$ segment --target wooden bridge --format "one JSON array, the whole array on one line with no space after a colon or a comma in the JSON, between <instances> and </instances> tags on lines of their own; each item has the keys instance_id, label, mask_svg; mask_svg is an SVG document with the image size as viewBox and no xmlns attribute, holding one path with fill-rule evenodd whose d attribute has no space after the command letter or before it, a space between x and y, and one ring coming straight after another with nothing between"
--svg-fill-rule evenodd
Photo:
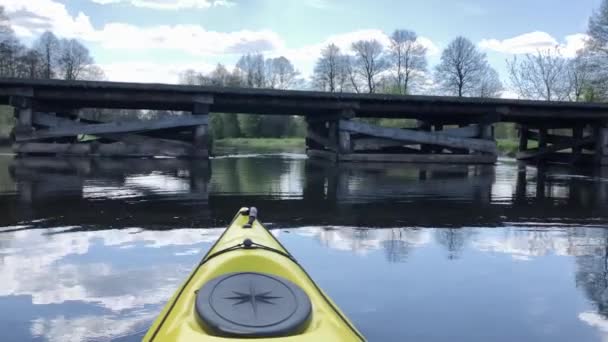
<instances>
[{"instance_id":1,"label":"wooden bridge","mask_svg":"<svg viewBox=\"0 0 608 342\"><path fill-rule=\"evenodd\" d=\"M498 122L516 122L520 129L519 159L536 161L583 162L608 165L608 104L564 102L550 102L429 96L406 96L231 88L129 83L45 80L0 79L0 103L14 106L17 122L14 132L14 150L20 154L48 154L117 156L162 156L208 158L209 154L209 112L305 116L308 125L307 152L310 156L339 161L372 161L462 163L494 163L498 156L492 125ZM81 110L86 108L141 109L181 111L181 115L169 116L151 120L101 122L82 117ZM389 128L373 124L360 118L404 118L416 120L416 128ZM83 135L95 136L101 139L81 142L76 138Z\"/></svg>"}]
</instances>

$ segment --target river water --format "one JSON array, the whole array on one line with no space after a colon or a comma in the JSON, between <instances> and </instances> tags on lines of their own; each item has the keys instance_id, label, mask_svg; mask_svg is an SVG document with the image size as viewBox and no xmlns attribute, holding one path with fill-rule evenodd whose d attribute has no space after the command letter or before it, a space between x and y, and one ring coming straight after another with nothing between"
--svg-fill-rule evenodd
<instances>
[{"instance_id":1,"label":"river water","mask_svg":"<svg viewBox=\"0 0 608 342\"><path fill-rule=\"evenodd\" d=\"M8 154L0 155L0 328L2 341L139 341L166 301L217 237L240 206L258 206L261 218L370 341L608 341L608 170L525 166L503 159L495 166L389 165L358 164L337 166L307 159L299 153L263 154L217 156L209 162L192 162L169 159L103 160L44 158L15 159Z\"/></svg>"}]
</instances>

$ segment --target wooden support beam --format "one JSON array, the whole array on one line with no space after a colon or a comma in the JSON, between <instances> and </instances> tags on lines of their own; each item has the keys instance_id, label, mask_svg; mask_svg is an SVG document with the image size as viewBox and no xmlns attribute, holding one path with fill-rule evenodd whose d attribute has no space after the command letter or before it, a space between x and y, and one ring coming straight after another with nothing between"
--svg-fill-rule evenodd
<instances>
[{"instance_id":1,"label":"wooden support beam","mask_svg":"<svg viewBox=\"0 0 608 342\"><path fill-rule=\"evenodd\" d=\"M493 125L487 124L483 124L479 126L479 135L481 139L490 140L494 140L494 129Z\"/></svg>"},{"instance_id":2,"label":"wooden support beam","mask_svg":"<svg viewBox=\"0 0 608 342\"><path fill-rule=\"evenodd\" d=\"M399 147L408 144L402 141L389 139L377 138L358 138L356 139L352 139L353 147L354 151L379 150L384 148L393 147Z\"/></svg>"},{"instance_id":3,"label":"wooden support beam","mask_svg":"<svg viewBox=\"0 0 608 342\"><path fill-rule=\"evenodd\" d=\"M582 130L579 132L581 133L581 137L579 139L575 139L575 138L562 135L552 134L547 134L544 139L545 139L546 143L551 144L566 144L580 140L584 138L582 135ZM537 141L541 139L539 133L534 131L529 131L528 134L529 139L533 140L537 140Z\"/></svg>"},{"instance_id":4,"label":"wooden support beam","mask_svg":"<svg viewBox=\"0 0 608 342\"><path fill-rule=\"evenodd\" d=\"M548 141L547 140L548 132L547 128L539 128L538 137L538 144L539 148L543 148L547 146Z\"/></svg>"},{"instance_id":5,"label":"wooden support beam","mask_svg":"<svg viewBox=\"0 0 608 342\"><path fill-rule=\"evenodd\" d=\"M608 127L600 126L595 129L596 142L595 155L596 160L598 165L608 165Z\"/></svg>"},{"instance_id":6,"label":"wooden support beam","mask_svg":"<svg viewBox=\"0 0 608 342\"><path fill-rule=\"evenodd\" d=\"M443 129L443 124L435 124L434 127L434 131L437 133L441 132ZM440 146L439 146L432 148L433 153L442 153L444 148Z\"/></svg>"},{"instance_id":7,"label":"wooden support beam","mask_svg":"<svg viewBox=\"0 0 608 342\"><path fill-rule=\"evenodd\" d=\"M540 158L542 160L543 156L564 150L593 143L595 139L594 137L588 137L578 141L572 141L567 143L561 144L554 144L549 146L541 147L536 148L518 152L517 159L523 160Z\"/></svg>"},{"instance_id":8,"label":"wooden support beam","mask_svg":"<svg viewBox=\"0 0 608 342\"><path fill-rule=\"evenodd\" d=\"M454 148L465 148L481 152L485 152L493 154L497 154L497 147L495 142L486 140L465 138L447 136L446 134L431 132L425 132L392 128L380 127L361 122L341 120L340 125L341 130L370 135L372 136L423 144L436 145Z\"/></svg>"},{"instance_id":9,"label":"wooden support beam","mask_svg":"<svg viewBox=\"0 0 608 342\"><path fill-rule=\"evenodd\" d=\"M582 126L578 125L573 128L572 129L572 133L573 139L577 141L583 139L583 133L584 127ZM574 154L574 158L576 158L580 156L582 152L583 146L577 146L572 149L572 153Z\"/></svg>"},{"instance_id":10,"label":"wooden support beam","mask_svg":"<svg viewBox=\"0 0 608 342\"><path fill-rule=\"evenodd\" d=\"M313 141L319 145L329 150L336 151L337 149L336 145L328 138L322 135L321 134L321 133L316 130L309 128L307 132L307 138Z\"/></svg>"},{"instance_id":11,"label":"wooden support beam","mask_svg":"<svg viewBox=\"0 0 608 342\"><path fill-rule=\"evenodd\" d=\"M330 146L334 146L334 149L338 149L339 143L339 136L338 121L330 121L328 124L328 138Z\"/></svg>"},{"instance_id":12,"label":"wooden support beam","mask_svg":"<svg viewBox=\"0 0 608 342\"><path fill-rule=\"evenodd\" d=\"M198 101L194 103L192 111L192 116L194 117L207 119L207 122L203 123L199 125L194 128L193 137L193 142L194 148L192 152L193 156L198 157L207 157L209 154L209 131L208 126L209 102L198 102Z\"/></svg>"},{"instance_id":13,"label":"wooden support beam","mask_svg":"<svg viewBox=\"0 0 608 342\"><path fill-rule=\"evenodd\" d=\"M133 134L126 134L118 133L116 134L97 134L96 136L118 141L122 141L129 144L144 144L153 145L165 152L161 155L168 156L183 155L184 151L188 151L192 149L192 144L176 140L164 139L139 135ZM55 127L59 126L70 127L79 127L86 126L86 123L72 120L44 113L37 112L34 116L34 124L49 127Z\"/></svg>"},{"instance_id":14,"label":"wooden support beam","mask_svg":"<svg viewBox=\"0 0 608 342\"><path fill-rule=\"evenodd\" d=\"M519 125L519 151L523 151L527 150L528 144L529 135L530 131L529 131L527 126L525 125Z\"/></svg>"},{"instance_id":15,"label":"wooden support beam","mask_svg":"<svg viewBox=\"0 0 608 342\"><path fill-rule=\"evenodd\" d=\"M381 138L353 138L352 143L354 152L361 151L367 151L380 150L386 148L391 148L398 147L403 149L405 153L421 153L420 149L405 147L408 143L403 141ZM477 125L473 125L462 128L458 128L435 132L436 133L444 134L450 136L460 136L464 137L471 136L477 136L478 132L478 128ZM454 151L455 154L467 154L468 150L463 150ZM451 150L457 150L456 148Z\"/></svg>"},{"instance_id":16,"label":"wooden support beam","mask_svg":"<svg viewBox=\"0 0 608 342\"><path fill-rule=\"evenodd\" d=\"M484 155L480 154L476 155L442 154L381 154L359 153L353 153L351 154L342 154L338 155L339 161L350 162L390 162L413 163L442 163L465 164L491 164L495 163L497 159L497 155Z\"/></svg>"},{"instance_id":17,"label":"wooden support beam","mask_svg":"<svg viewBox=\"0 0 608 342\"><path fill-rule=\"evenodd\" d=\"M353 150L353 146L350 132L343 131L339 131L338 135L339 145L339 152L342 153L351 153Z\"/></svg>"},{"instance_id":18,"label":"wooden support beam","mask_svg":"<svg viewBox=\"0 0 608 342\"><path fill-rule=\"evenodd\" d=\"M124 133L141 131L156 130L169 128L195 126L208 124L208 116L202 115L200 116L184 116L168 117L155 120L129 121L120 122L120 121L106 123L85 125L86 126L67 126L63 127L59 126L48 129L27 133L16 134L16 140L20 142L40 139L61 137L68 136L75 136L81 134L88 134L93 135L115 133Z\"/></svg>"},{"instance_id":19,"label":"wooden support beam","mask_svg":"<svg viewBox=\"0 0 608 342\"><path fill-rule=\"evenodd\" d=\"M34 91L33 87L29 87L25 86L21 87L17 86L12 86L14 87L0 87L0 96L19 97L33 97L34 95Z\"/></svg>"}]
</instances>

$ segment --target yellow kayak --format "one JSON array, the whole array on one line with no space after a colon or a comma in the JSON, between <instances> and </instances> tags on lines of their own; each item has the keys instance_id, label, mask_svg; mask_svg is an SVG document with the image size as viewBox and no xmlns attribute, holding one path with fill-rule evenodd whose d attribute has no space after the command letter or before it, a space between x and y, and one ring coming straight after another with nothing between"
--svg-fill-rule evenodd
<instances>
[{"instance_id":1,"label":"yellow kayak","mask_svg":"<svg viewBox=\"0 0 608 342\"><path fill-rule=\"evenodd\" d=\"M272 234L257 220L257 209L242 208L227 228L183 284L165 306L142 341L248 341L253 340L272 341L365 341L363 337L348 319Z\"/></svg>"}]
</instances>

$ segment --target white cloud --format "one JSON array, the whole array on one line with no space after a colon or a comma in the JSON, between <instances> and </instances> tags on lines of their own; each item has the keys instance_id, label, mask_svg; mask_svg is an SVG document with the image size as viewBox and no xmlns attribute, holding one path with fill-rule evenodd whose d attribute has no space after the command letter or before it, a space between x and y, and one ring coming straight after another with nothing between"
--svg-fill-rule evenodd
<instances>
[{"instance_id":1,"label":"white cloud","mask_svg":"<svg viewBox=\"0 0 608 342\"><path fill-rule=\"evenodd\" d=\"M215 65L207 63L193 63L179 64L169 63L149 62L144 61L140 62L119 62L99 65L104 70L106 77L109 81L119 81L132 82L134 81L148 83L177 83L179 79L179 74L185 70L191 69L206 73L212 71Z\"/></svg>"},{"instance_id":2,"label":"white cloud","mask_svg":"<svg viewBox=\"0 0 608 342\"><path fill-rule=\"evenodd\" d=\"M21 36L33 36L38 34L47 29L51 30L56 34L63 37L71 38L86 37L93 29L89 17L82 12L78 12L75 16L70 15L64 4L51 0L24 1L20 0L2 0L2 4L11 20L15 16L21 17L12 24L16 33ZM29 14L29 18L25 17Z\"/></svg>"},{"instance_id":3,"label":"white cloud","mask_svg":"<svg viewBox=\"0 0 608 342\"><path fill-rule=\"evenodd\" d=\"M502 40L494 39L484 39L479 42L479 46L484 49L503 53L514 54L536 53L539 50L555 48L559 49L565 57L574 57L577 51L584 47L585 40L589 37L585 34L579 33L566 36L563 42L560 42L550 34L542 31L536 31L532 32L526 33L514 37Z\"/></svg>"},{"instance_id":4,"label":"white cloud","mask_svg":"<svg viewBox=\"0 0 608 342\"><path fill-rule=\"evenodd\" d=\"M234 2L227 0L90 0L93 2L103 5L125 3L137 7L154 9L159 10L169 10L192 9L204 9L212 7L232 7L236 5Z\"/></svg>"},{"instance_id":5,"label":"white cloud","mask_svg":"<svg viewBox=\"0 0 608 342\"><path fill-rule=\"evenodd\" d=\"M166 25L142 27L124 23L108 23L99 29L94 28L89 17L80 11L76 16L70 15L65 6L52 0L39 0L35 2L24 2L20 0L4 0L6 9L9 16L19 13L29 13L31 17L36 17L38 21L35 26L29 21L24 21L13 23L16 32L21 36L35 36L48 28L61 37L81 39L88 42L97 43L108 49L138 50L155 49L170 49L186 52L193 55L238 54L255 51L264 52L282 48L284 42L276 33L269 30L252 31L246 30L231 32L222 32L210 31L198 25ZM40 22L44 20L44 28Z\"/></svg>"}]
</instances>

